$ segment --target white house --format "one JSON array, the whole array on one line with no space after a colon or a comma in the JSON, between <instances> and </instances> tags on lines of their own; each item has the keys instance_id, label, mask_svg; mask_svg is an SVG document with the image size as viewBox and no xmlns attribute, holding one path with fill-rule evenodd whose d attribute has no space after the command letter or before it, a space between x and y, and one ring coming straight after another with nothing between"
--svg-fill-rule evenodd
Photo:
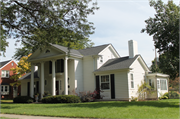
<instances>
[{"instance_id":1,"label":"white house","mask_svg":"<svg viewBox=\"0 0 180 119\"><path fill-rule=\"evenodd\" d=\"M121 57L112 45L113 44L108 44L85 49L80 50L76 50L72 49L69 51L67 47L59 46L61 45L52 44L48 47L42 50L39 49L32 54L28 61L31 62L31 73L29 73L20 78L21 84L21 95L23 96L30 95L32 98L35 92L41 93L41 99L45 91L49 91L53 95L68 95L75 91L78 93L85 91L90 91L92 92L96 89L100 89L104 92L99 95L103 95L103 99L129 100L132 96L137 98L138 85L141 85L141 81L146 81L149 85L153 86L155 90L159 91L158 96L162 93L168 92L168 80L169 76L164 74L155 73L151 73L148 67L141 56L138 53L137 46L137 42L133 40L128 41L129 47L129 56ZM34 70L36 65L39 69Z\"/></svg>"}]
</instances>

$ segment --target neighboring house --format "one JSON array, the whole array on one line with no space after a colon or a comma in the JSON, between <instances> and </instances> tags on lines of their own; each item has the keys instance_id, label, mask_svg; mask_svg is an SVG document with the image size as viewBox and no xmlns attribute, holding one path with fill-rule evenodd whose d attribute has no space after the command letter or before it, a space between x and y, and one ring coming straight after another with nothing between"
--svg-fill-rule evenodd
<instances>
[{"instance_id":1,"label":"neighboring house","mask_svg":"<svg viewBox=\"0 0 180 119\"><path fill-rule=\"evenodd\" d=\"M0 76L1 91L1 98L9 99L13 99L11 98L18 96L16 95L20 94L20 85L19 87L15 86L10 86L10 82L11 83L15 82L11 79L9 78L13 75L13 71L10 71L11 68L14 68L18 65L12 60L7 60L9 61L0 62L0 74L1 78Z\"/></svg>"},{"instance_id":2,"label":"neighboring house","mask_svg":"<svg viewBox=\"0 0 180 119\"><path fill-rule=\"evenodd\" d=\"M38 92L42 98L45 91L49 91L53 95L64 95L73 94L73 90L78 94L85 91L90 91L92 92L97 89L102 89L101 95L103 95L103 99L129 100L132 96L137 98L138 85L141 85L141 81L146 81L152 86L161 93L168 92L168 75L156 73L151 73L148 67L141 56L137 54L137 42L130 39L129 44L129 56L121 57L112 45L108 44L94 47L80 50L71 49L69 53L69 48L58 45L52 44L48 47L42 50L39 49L32 54L28 60L32 64L31 69L32 72L25 75L19 79L21 82L21 95L28 95L33 97L34 93ZM38 66L38 70L34 70L34 66ZM156 95L156 97L160 95Z\"/></svg>"}]
</instances>

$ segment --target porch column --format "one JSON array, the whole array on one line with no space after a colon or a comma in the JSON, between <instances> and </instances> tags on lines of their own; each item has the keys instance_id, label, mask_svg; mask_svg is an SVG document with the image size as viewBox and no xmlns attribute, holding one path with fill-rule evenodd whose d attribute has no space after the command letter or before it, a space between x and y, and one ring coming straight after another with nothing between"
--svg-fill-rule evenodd
<instances>
[{"instance_id":1,"label":"porch column","mask_svg":"<svg viewBox=\"0 0 180 119\"><path fill-rule=\"evenodd\" d=\"M68 60L67 56L65 56L64 61L64 95L68 95L68 68L67 70L68 66L67 61Z\"/></svg>"},{"instance_id":2,"label":"porch column","mask_svg":"<svg viewBox=\"0 0 180 119\"><path fill-rule=\"evenodd\" d=\"M34 64L31 64L31 75L30 88L30 97L32 97L33 99L34 91Z\"/></svg>"},{"instance_id":3,"label":"porch column","mask_svg":"<svg viewBox=\"0 0 180 119\"><path fill-rule=\"evenodd\" d=\"M44 62L41 62L41 97L40 95L41 99L43 98L44 90Z\"/></svg>"},{"instance_id":4,"label":"porch column","mask_svg":"<svg viewBox=\"0 0 180 119\"><path fill-rule=\"evenodd\" d=\"M55 88L56 79L55 70L55 60L52 60L52 94L53 96L56 95Z\"/></svg>"}]
</instances>

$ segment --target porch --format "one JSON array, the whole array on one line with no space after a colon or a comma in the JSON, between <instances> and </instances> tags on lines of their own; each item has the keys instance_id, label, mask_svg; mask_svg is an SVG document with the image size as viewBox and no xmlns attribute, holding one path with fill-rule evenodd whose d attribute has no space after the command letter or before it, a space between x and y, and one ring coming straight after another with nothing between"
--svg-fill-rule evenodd
<instances>
[{"instance_id":1,"label":"porch","mask_svg":"<svg viewBox=\"0 0 180 119\"><path fill-rule=\"evenodd\" d=\"M31 97L33 97L35 93L39 93L40 94L40 98L42 99L45 92L47 93L48 91L51 95L55 96L56 95L66 95L70 94L75 87L75 77L74 79L75 74L74 63L74 59L64 56L65 57L50 58L52 59L48 58L41 59L41 61L35 61L31 62L31 76L29 84L30 90L29 92ZM39 78L38 79L34 79L34 75L35 67L36 66L38 67L37 74Z\"/></svg>"}]
</instances>

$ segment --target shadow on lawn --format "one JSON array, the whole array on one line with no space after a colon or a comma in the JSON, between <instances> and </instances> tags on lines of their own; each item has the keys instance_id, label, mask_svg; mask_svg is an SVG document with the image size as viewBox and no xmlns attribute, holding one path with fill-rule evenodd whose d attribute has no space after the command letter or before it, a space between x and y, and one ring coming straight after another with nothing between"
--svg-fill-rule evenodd
<instances>
[{"instance_id":1,"label":"shadow on lawn","mask_svg":"<svg viewBox=\"0 0 180 119\"><path fill-rule=\"evenodd\" d=\"M124 102L120 101L110 101L106 102L94 102L82 103L74 104L74 103L63 105L53 105L53 107L51 103L51 106L50 104L48 108L59 108L60 106L63 107L80 107L95 108L108 107L106 108L121 107L136 106L140 106L138 107L145 106L153 107L162 108L168 107L173 108L179 108L179 106L177 102L163 102L153 101L149 102L151 101L143 102L128 102L122 101ZM48 105L47 103L46 105Z\"/></svg>"}]
</instances>

